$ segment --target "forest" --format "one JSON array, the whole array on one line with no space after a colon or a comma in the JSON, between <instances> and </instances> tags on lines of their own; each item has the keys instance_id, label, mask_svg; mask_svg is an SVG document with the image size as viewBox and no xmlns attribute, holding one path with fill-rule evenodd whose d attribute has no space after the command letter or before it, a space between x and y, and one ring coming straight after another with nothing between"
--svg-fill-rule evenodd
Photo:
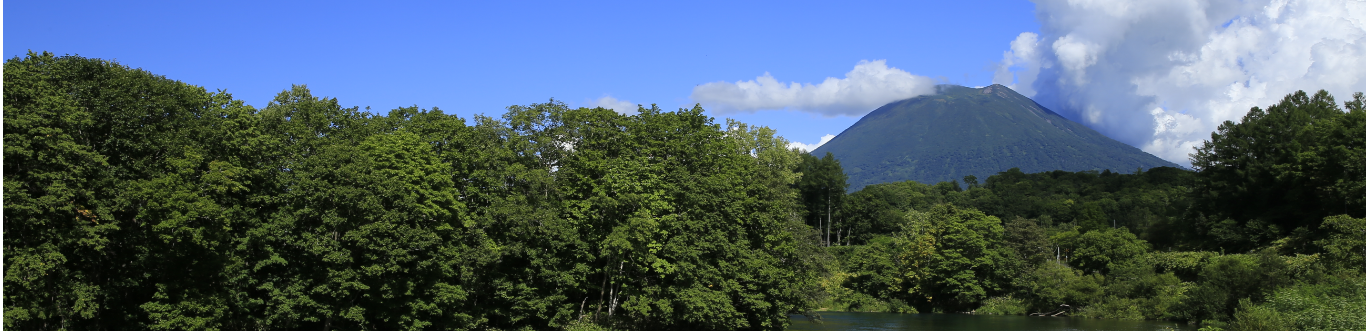
<instances>
[{"instance_id":1,"label":"forest","mask_svg":"<svg viewBox=\"0 0 1366 331\"><path fill-rule=\"evenodd\" d=\"M1359 92L1341 106L1327 93L1296 92L1265 109L1253 108L1239 123L1225 122L1192 157L1193 170L1166 168L1025 174L1015 170L929 185L915 182L878 183L850 193L838 160L801 153L768 128L712 119L699 107L668 112L652 106L630 116L601 108L572 108L559 101L508 107L499 117L460 118L435 108L404 107L382 114L313 95L305 86L292 86L260 110L230 96L105 60L34 52L4 63L4 327L12 329L324 329L782 330L795 318L817 319L825 310L921 313L1042 314L1100 318L1178 320L1214 330L1331 330L1366 329L1366 101Z\"/></svg>"},{"instance_id":2,"label":"forest","mask_svg":"<svg viewBox=\"0 0 1366 331\"><path fill-rule=\"evenodd\" d=\"M1022 173L1016 168L980 179L975 176L929 185L912 181L876 184L846 195L843 173L833 156L805 156L800 186L809 224L824 229L819 242L831 256L822 273L823 291L818 310L1036 315L1189 322L1208 330L1366 330L1366 179L1366 113L1361 92L1340 107L1324 90L1313 94L1295 92L1266 109L1253 108L1238 123L1226 122L1191 157L1193 170L1173 168L1135 169L1133 173L1105 171Z\"/></svg>"}]
</instances>

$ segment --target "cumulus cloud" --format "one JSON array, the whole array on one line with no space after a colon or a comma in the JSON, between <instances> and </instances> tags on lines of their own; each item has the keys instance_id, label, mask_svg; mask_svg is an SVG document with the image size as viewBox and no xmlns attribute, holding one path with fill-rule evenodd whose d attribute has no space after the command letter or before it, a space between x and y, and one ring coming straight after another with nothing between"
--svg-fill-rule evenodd
<instances>
[{"instance_id":1,"label":"cumulus cloud","mask_svg":"<svg viewBox=\"0 0 1366 331\"><path fill-rule=\"evenodd\" d=\"M1224 120L1238 121L1252 106L1267 107L1292 91L1326 89L1342 101L1353 92L1366 90L1366 1L1342 0L1036 0L1036 15L1041 25L1040 33L1022 33L1011 43L993 77L994 82L1007 85L1070 118L1078 120L1110 136L1168 160L1188 166L1188 155Z\"/></svg>"},{"instance_id":2,"label":"cumulus cloud","mask_svg":"<svg viewBox=\"0 0 1366 331\"><path fill-rule=\"evenodd\" d=\"M637 113L639 105L626 100L620 100L607 95L589 103L588 108L594 108L599 107L607 109L611 109L621 114L631 115Z\"/></svg>"},{"instance_id":3,"label":"cumulus cloud","mask_svg":"<svg viewBox=\"0 0 1366 331\"><path fill-rule=\"evenodd\" d=\"M836 137L835 135L831 134L827 134L824 136L822 136L819 142L814 144L808 144L797 142L790 142L787 147L789 148L797 148L805 152L810 152L826 143Z\"/></svg>"},{"instance_id":4,"label":"cumulus cloud","mask_svg":"<svg viewBox=\"0 0 1366 331\"><path fill-rule=\"evenodd\" d=\"M768 73L749 81L707 83L695 87L690 98L706 108L719 113L752 112L760 110L777 110L788 109L816 113L828 116L860 116L884 104L921 95L933 94L936 81L930 78L911 74L905 71L887 66L885 60L869 61L860 61L843 79L831 77L818 84L782 83Z\"/></svg>"},{"instance_id":5,"label":"cumulus cloud","mask_svg":"<svg viewBox=\"0 0 1366 331\"><path fill-rule=\"evenodd\" d=\"M1021 94L1032 97L1035 93L1030 83L1036 80L1041 68L1042 62L1039 58L1038 43L1038 35L1031 32L1026 32L1020 34L1010 45L1010 50L1004 53L1002 63L998 66L993 78L994 83L1005 85ZM1027 83L1018 85L1017 81L1022 81Z\"/></svg>"}]
</instances>

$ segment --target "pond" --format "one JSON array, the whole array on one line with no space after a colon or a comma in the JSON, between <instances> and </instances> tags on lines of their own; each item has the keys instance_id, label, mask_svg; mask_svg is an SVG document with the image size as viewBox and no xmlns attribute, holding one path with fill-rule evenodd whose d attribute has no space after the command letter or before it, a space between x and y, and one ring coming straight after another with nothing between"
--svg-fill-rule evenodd
<instances>
[{"instance_id":1,"label":"pond","mask_svg":"<svg viewBox=\"0 0 1366 331\"><path fill-rule=\"evenodd\" d=\"M789 330L833 330L846 331L917 330L956 331L1108 331L1196 330L1192 327L1185 327L1175 322L1145 321L1129 321L1060 317L1039 317L953 314L908 314L886 313L821 312L823 323L813 323L801 316L793 316L793 322Z\"/></svg>"}]
</instances>

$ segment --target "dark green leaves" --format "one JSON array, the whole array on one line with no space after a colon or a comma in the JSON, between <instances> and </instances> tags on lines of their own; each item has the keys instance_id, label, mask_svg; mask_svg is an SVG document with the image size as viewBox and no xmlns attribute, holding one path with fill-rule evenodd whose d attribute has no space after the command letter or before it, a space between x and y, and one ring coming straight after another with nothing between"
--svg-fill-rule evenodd
<instances>
[{"instance_id":1,"label":"dark green leaves","mask_svg":"<svg viewBox=\"0 0 1366 331\"><path fill-rule=\"evenodd\" d=\"M1359 93L1344 112L1327 92L1321 91L1311 96L1302 91L1290 95L1265 110L1255 107L1237 123L1226 121L1192 157L1192 165L1198 171L1193 218L1201 220L1199 230L1219 247L1242 251L1280 238L1297 229L1315 230L1324 217L1339 214L1362 216L1366 211L1361 203L1361 184L1366 177L1362 171L1363 125Z\"/></svg>"},{"instance_id":2,"label":"dark green leaves","mask_svg":"<svg viewBox=\"0 0 1366 331\"><path fill-rule=\"evenodd\" d=\"M795 184L800 156L769 129L730 122L723 128L697 108L666 112L653 107L629 117L604 109L570 109L559 102L511 107L502 120L478 115L472 125L436 109L398 108L383 116L341 106L337 99L315 97L305 86L293 86L260 111L218 93L100 60L34 54L5 63L5 325L17 329L554 329L577 323L648 329L782 329L790 313L807 311L815 290L815 245L802 221Z\"/></svg>"}]
</instances>

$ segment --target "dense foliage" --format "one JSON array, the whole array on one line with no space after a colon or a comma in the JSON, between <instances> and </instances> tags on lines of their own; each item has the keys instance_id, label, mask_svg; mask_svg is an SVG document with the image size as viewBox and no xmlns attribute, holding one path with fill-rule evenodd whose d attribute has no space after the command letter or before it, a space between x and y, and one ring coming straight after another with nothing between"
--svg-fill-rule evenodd
<instances>
[{"instance_id":1,"label":"dense foliage","mask_svg":"<svg viewBox=\"0 0 1366 331\"><path fill-rule=\"evenodd\" d=\"M1163 167L1127 174L1104 171L1024 173L1016 168L988 177L983 185L973 176L964 177L965 189L956 181L929 185L911 181L870 185L845 197L841 213L854 233L848 245L830 248L840 263L823 284L831 294L821 304L826 309L865 311L974 312L990 314L1043 314L1128 319L1169 319L1237 330L1358 330L1366 316L1366 218L1361 199L1366 150L1366 110L1360 92L1341 109L1325 91L1311 96L1297 91L1265 111L1254 107L1241 123L1225 123L1193 156L1195 171Z\"/></svg>"},{"instance_id":2,"label":"dense foliage","mask_svg":"<svg viewBox=\"0 0 1366 331\"><path fill-rule=\"evenodd\" d=\"M802 156L769 129L736 123L716 124L698 108L667 112L651 107L629 117L606 109L571 109L558 102L511 107L501 119L478 116L470 123L436 109L400 108L381 115L341 106L337 100L315 97L302 85L283 91L264 110L250 107L222 92L214 92L107 61L44 53L5 62L4 94L4 324L11 329L548 329L591 325L636 329L782 329L818 295L819 256L813 231L804 225L796 182Z\"/></svg>"},{"instance_id":3,"label":"dense foliage","mask_svg":"<svg viewBox=\"0 0 1366 331\"><path fill-rule=\"evenodd\" d=\"M849 227L844 223L842 210L838 206L843 206L847 185L847 177L838 161L832 155L827 153L824 157L818 158L809 154L802 154L801 162L797 170L801 175L795 186L799 191L807 220L806 224L815 228L819 234L820 242L827 246L848 237Z\"/></svg>"},{"instance_id":4,"label":"dense foliage","mask_svg":"<svg viewBox=\"0 0 1366 331\"><path fill-rule=\"evenodd\" d=\"M731 121L720 125L697 108L666 112L652 106L630 116L599 108L570 108L558 102L509 107L501 117L476 116L470 121L434 109L399 108L382 115L348 107L295 85L260 110L218 93L103 60L41 54L8 60L4 69L4 326L15 329L768 329L784 329L791 315L823 310L1059 315L1125 319L1170 319L1235 330L1341 330L1362 328L1366 313L1366 97L1359 93L1341 109L1328 93L1294 93L1265 110L1254 107L1240 123L1226 122L1193 156L1194 171L1164 166L1130 173L1006 170L979 180L975 175L931 185L908 181L874 184L846 194L856 172L838 159L798 153L770 129Z\"/></svg>"},{"instance_id":5,"label":"dense foliage","mask_svg":"<svg viewBox=\"0 0 1366 331\"><path fill-rule=\"evenodd\" d=\"M1192 164L1200 175L1194 186L1196 207L1191 209L1194 231L1203 235L1207 247L1224 247L1242 249L1265 245L1290 235L1297 241L1285 243L1301 250L1317 237L1314 233L1325 217L1342 214L1361 216L1366 213L1366 113L1360 93L1345 104L1347 111L1343 111L1327 92L1321 91L1311 96L1301 91L1287 96L1279 103L1265 109L1254 107L1239 123L1225 122L1192 157Z\"/></svg>"}]
</instances>

